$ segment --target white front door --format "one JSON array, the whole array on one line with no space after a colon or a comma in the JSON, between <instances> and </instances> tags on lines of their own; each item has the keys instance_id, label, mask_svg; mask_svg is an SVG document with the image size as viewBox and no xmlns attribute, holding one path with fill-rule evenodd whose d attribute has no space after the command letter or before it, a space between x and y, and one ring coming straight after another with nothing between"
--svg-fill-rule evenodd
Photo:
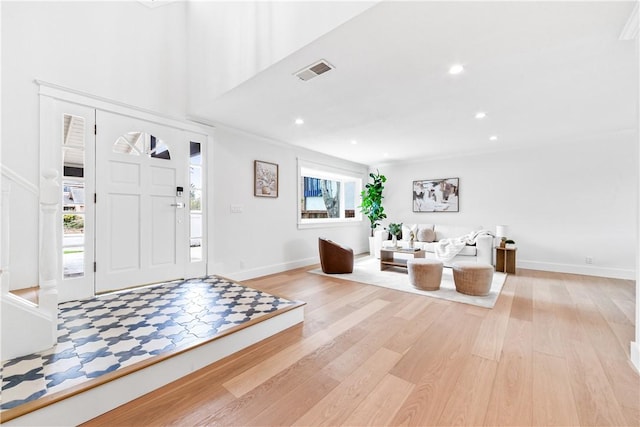
<instances>
[{"instance_id":1,"label":"white front door","mask_svg":"<svg viewBox=\"0 0 640 427\"><path fill-rule=\"evenodd\" d=\"M97 110L96 115L97 130L96 137L96 261L95 289L98 293L184 277L188 261L189 235L189 213L187 204L189 200L189 140L181 130L134 118Z\"/></svg>"}]
</instances>

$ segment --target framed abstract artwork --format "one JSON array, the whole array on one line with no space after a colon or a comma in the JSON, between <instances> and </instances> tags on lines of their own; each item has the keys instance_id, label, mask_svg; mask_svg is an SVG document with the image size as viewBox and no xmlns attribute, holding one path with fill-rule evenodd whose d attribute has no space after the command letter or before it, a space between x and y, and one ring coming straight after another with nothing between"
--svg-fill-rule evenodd
<instances>
[{"instance_id":1,"label":"framed abstract artwork","mask_svg":"<svg viewBox=\"0 0 640 427\"><path fill-rule=\"evenodd\" d=\"M270 197L274 198L278 197L278 185L279 175L278 164L255 160L254 163L254 196L259 197Z\"/></svg>"},{"instance_id":2,"label":"framed abstract artwork","mask_svg":"<svg viewBox=\"0 0 640 427\"><path fill-rule=\"evenodd\" d=\"M446 178L442 179L434 179L413 181L413 212L459 212L459 178Z\"/></svg>"}]
</instances>

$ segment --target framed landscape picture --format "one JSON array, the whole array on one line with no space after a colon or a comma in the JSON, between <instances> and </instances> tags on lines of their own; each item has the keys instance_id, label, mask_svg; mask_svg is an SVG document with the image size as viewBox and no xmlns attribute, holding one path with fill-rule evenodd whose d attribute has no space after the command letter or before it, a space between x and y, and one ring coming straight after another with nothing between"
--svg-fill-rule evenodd
<instances>
[{"instance_id":1,"label":"framed landscape picture","mask_svg":"<svg viewBox=\"0 0 640 427\"><path fill-rule=\"evenodd\" d=\"M256 160L254 162L254 195L258 197L270 197L274 198L278 197L278 165L273 163Z\"/></svg>"},{"instance_id":2,"label":"framed landscape picture","mask_svg":"<svg viewBox=\"0 0 640 427\"><path fill-rule=\"evenodd\" d=\"M413 212L459 212L459 178L445 178L443 179L434 179L413 181Z\"/></svg>"}]
</instances>

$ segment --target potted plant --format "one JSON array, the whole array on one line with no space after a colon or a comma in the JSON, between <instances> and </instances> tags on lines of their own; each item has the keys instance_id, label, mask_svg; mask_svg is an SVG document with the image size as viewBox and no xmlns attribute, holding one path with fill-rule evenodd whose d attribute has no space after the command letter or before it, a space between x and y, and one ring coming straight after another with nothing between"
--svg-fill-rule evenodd
<instances>
[{"instance_id":1,"label":"potted plant","mask_svg":"<svg viewBox=\"0 0 640 427\"><path fill-rule=\"evenodd\" d=\"M392 241L393 247L397 247L397 240L399 236L400 238L402 231L402 223L390 223L386 229L391 235L392 237Z\"/></svg>"},{"instance_id":2,"label":"potted plant","mask_svg":"<svg viewBox=\"0 0 640 427\"><path fill-rule=\"evenodd\" d=\"M362 202L359 207L361 212L370 220L370 236L369 240L370 254L374 255L374 233L381 220L386 219L386 214L382 205L384 184L387 181L385 176L376 171L377 172L368 174L373 181L366 184L365 188L361 193Z\"/></svg>"}]
</instances>

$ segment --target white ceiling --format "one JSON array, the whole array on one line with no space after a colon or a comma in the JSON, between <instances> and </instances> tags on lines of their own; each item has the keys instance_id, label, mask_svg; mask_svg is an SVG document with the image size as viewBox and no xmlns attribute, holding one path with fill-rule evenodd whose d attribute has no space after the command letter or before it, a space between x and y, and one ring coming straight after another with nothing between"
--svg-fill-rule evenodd
<instances>
[{"instance_id":1,"label":"white ceiling","mask_svg":"<svg viewBox=\"0 0 640 427\"><path fill-rule=\"evenodd\" d=\"M236 128L265 137L369 165L417 158L446 156L595 139L603 141L620 134L635 135L638 121L638 62L633 41L620 41L619 36L633 10L634 2L549 2L422 1L379 3L205 105L194 114L211 122ZM324 58L336 68L305 83L292 73ZM448 74L448 67L455 63L464 64L465 72L455 76ZM486 111L487 117L483 121L474 118L476 111ZM297 117L304 118L304 126L293 124ZM498 141L489 141L489 135L498 135Z\"/></svg>"}]
</instances>

